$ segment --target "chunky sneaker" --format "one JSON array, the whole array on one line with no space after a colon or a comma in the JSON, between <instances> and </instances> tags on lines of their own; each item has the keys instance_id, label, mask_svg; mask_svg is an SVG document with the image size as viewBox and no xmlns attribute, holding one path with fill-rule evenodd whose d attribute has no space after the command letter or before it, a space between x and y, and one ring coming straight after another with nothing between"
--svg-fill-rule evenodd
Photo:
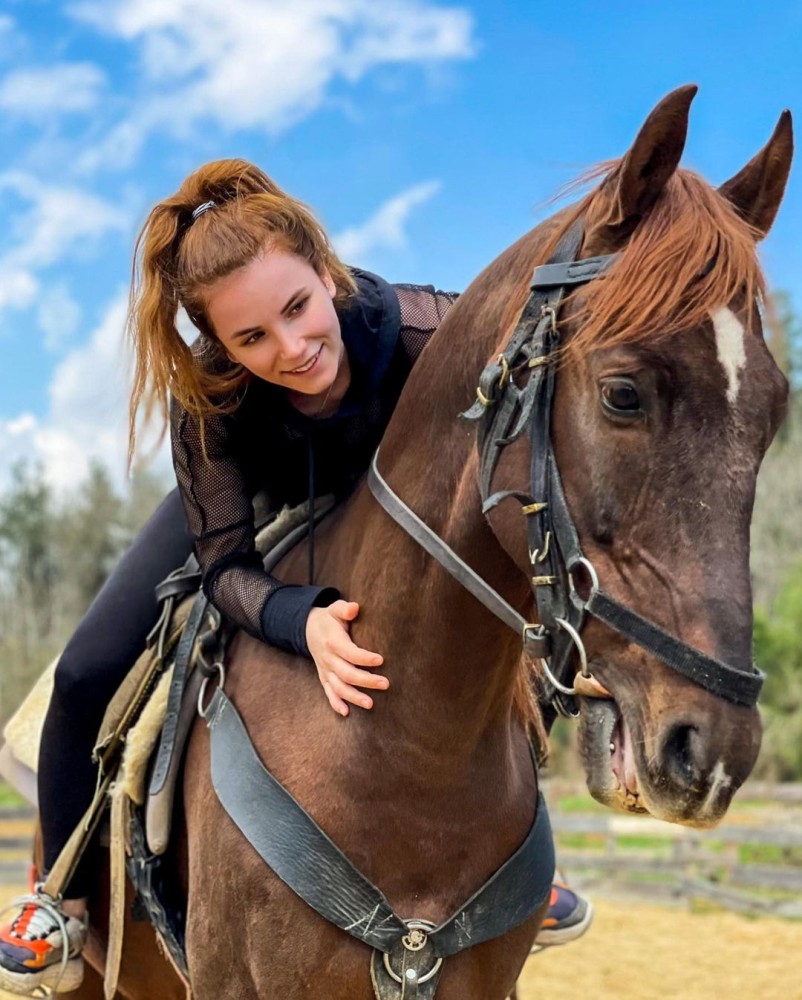
<instances>
[{"instance_id":1,"label":"chunky sneaker","mask_svg":"<svg viewBox=\"0 0 802 1000\"><path fill-rule=\"evenodd\" d=\"M81 953L87 936L88 918L80 919L65 914L58 901L40 892L22 897L12 905L21 909L14 920L0 929L0 988L21 996L45 996L43 986L55 993L65 993L76 989L82 982L84 971Z\"/></svg>"},{"instance_id":2,"label":"chunky sneaker","mask_svg":"<svg viewBox=\"0 0 802 1000\"><path fill-rule=\"evenodd\" d=\"M535 944L539 947L564 944L574 940L586 932L593 918L593 908L591 903L580 896L561 882L555 882L552 886L549 909L536 938Z\"/></svg>"}]
</instances>

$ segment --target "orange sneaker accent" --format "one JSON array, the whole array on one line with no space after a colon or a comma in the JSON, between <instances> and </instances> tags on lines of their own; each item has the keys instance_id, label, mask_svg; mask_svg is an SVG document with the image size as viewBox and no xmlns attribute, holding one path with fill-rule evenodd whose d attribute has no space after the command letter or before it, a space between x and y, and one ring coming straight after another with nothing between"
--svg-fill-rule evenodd
<instances>
[{"instance_id":1,"label":"orange sneaker accent","mask_svg":"<svg viewBox=\"0 0 802 1000\"><path fill-rule=\"evenodd\" d=\"M46 940L35 939L31 940L23 940L23 936L26 932L29 924L37 910L37 905L30 903L24 907L22 912L8 928L0 929L0 939L14 946L22 946L34 953L35 958L26 960L22 963L32 969L44 968L46 956L53 951L52 945Z\"/></svg>"}]
</instances>

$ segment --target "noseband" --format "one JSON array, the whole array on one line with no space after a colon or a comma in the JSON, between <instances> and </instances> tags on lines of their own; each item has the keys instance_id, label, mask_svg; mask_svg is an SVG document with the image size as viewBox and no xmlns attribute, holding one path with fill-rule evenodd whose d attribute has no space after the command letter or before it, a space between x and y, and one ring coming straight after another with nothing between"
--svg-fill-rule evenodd
<instances>
[{"instance_id":1,"label":"noseband","mask_svg":"<svg viewBox=\"0 0 802 1000\"><path fill-rule=\"evenodd\" d=\"M531 584L537 608L538 623L529 623L450 549L388 486L378 471L376 455L367 476L371 492L387 512L452 575L500 619L521 634L525 650L542 660L546 679L545 700L563 715L576 716L576 688L571 684L574 649L579 655L581 675L591 677L580 632L589 614L693 682L729 702L752 707L757 702L764 675L754 667L751 671L740 670L692 647L614 599L601 588L596 570L583 552L566 500L551 440L551 415L555 384L555 357L560 345L557 317L565 293L604 274L617 258L617 254L576 260L584 232L580 221L562 239L548 263L535 268L527 302L506 349L481 373L475 404L463 416L478 423L482 509L485 516L504 499L516 498L526 518ZM492 492L492 480L502 449L527 432L531 446L530 493L511 491ZM524 387L519 389L511 373L528 369L532 372ZM580 571L589 583L587 597L579 592L576 581Z\"/></svg>"}]
</instances>

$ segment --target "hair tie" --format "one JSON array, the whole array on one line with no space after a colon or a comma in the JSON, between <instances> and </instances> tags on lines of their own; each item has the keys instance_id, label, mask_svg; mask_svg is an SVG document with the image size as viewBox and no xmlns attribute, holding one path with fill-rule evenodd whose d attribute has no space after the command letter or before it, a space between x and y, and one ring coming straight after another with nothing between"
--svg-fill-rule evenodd
<instances>
[{"instance_id":1,"label":"hair tie","mask_svg":"<svg viewBox=\"0 0 802 1000\"><path fill-rule=\"evenodd\" d=\"M209 200L196 207L192 212L192 222L196 221L199 217L207 211L215 206L216 202L213 200Z\"/></svg>"}]
</instances>

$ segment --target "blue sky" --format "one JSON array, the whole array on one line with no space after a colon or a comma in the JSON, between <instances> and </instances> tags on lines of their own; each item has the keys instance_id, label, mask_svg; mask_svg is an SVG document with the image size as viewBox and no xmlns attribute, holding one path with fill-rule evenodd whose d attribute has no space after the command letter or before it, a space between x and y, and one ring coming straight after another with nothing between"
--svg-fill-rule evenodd
<instances>
[{"instance_id":1,"label":"blue sky","mask_svg":"<svg viewBox=\"0 0 802 1000\"><path fill-rule=\"evenodd\" d=\"M718 184L734 173L765 143L783 107L802 114L802 3L709 3L635 4L606 0L449 3L431 0L1 0L0 11L0 358L0 487L13 460L26 456L41 461L59 488L79 479L93 455L123 476L123 430L128 362L121 345L125 298L134 236L151 205L175 189L187 173L208 159L234 155L254 160L317 211L348 261L377 271L391 280L422 281L461 290L483 266L551 209L547 201L562 184L591 163L624 153L651 107L668 91L689 81L699 84L684 162ZM777 224L762 248L770 280L802 308L798 227L802 186L796 167Z\"/></svg>"}]
</instances>

